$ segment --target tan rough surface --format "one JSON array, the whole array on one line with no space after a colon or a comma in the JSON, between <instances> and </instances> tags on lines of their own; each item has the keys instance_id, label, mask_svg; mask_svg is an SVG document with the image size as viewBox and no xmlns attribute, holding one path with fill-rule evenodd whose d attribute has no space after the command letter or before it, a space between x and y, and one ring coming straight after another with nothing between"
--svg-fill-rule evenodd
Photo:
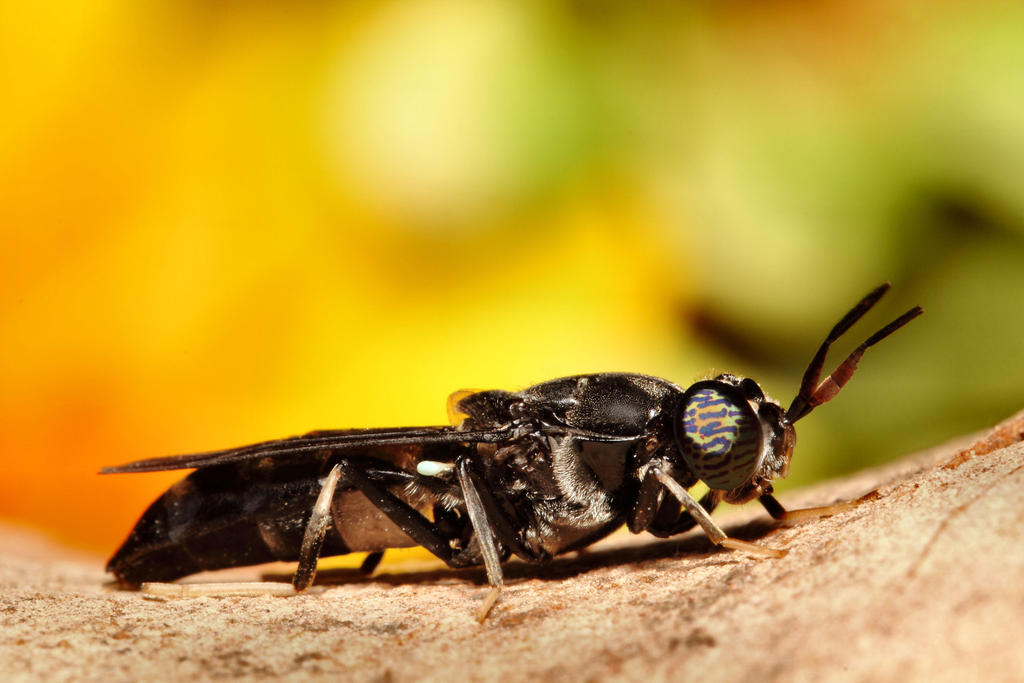
<instances>
[{"instance_id":1,"label":"tan rough surface","mask_svg":"<svg viewBox=\"0 0 1024 683\"><path fill-rule=\"evenodd\" d=\"M949 446L783 498L789 508L851 499L876 489L878 493L850 512L792 527L774 527L752 509L724 519L727 530L740 537L791 549L786 557L772 561L714 549L696 533L665 543L646 537L616 537L588 553L540 568L511 565L508 589L488 622L478 626L472 615L486 593L481 572L428 571L331 584L295 598L205 598L159 601L105 587L100 561L71 556L16 530L0 527L0 671L4 680L167 680L277 677L363 681L456 680L753 680L1023 680L1024 676L1024 455L1024 414L1002 425L1001 436L960 452ZM245 570L234 577L255 578L259 570Z\"/></svg>"}]
</instances>

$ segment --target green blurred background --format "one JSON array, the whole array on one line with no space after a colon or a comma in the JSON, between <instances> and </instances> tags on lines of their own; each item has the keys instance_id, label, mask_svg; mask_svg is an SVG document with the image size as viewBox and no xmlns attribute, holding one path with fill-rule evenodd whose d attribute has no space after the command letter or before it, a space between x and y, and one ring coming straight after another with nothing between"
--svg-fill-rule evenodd
<instances>
[{"instance_id":1,"label":"green blurred background","mask_svg":"<svg viewBox=\"0 0 1024 683\"><path fill-rule=\"evenodd\" d=\"M1024 4L948 0L640 3L586 2L126 2L90 0L53 7L8 3L0 10L0 227L0 344L0 517L33 525L81 547L109 551L145 505L179 474L96 478L98 466L151 456L223 447L320 428L443 423L446 394L460 388L517 388L565 374L619 370L661 375L684 385L718 370L748 374L787 404L816 345L839 316L879 281L893 281L891 296L837 350L844 352L913 303L928 313L866 356L859 374L837 400L802 423L790 485L862 468L988 425L1024 406L1024 192Z\"/></svg>"}]
</instances>

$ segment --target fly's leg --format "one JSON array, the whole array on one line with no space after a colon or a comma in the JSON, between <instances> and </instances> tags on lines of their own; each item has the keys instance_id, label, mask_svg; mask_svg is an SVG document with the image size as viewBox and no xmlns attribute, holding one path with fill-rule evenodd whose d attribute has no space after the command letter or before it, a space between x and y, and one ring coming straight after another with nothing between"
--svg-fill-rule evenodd
<instances>
[{"instance_id":1,"label":"fly's leg","mask_svg":"<svg viewBox=\"0 0 1024 683\"><path fill-rule=\"evenodd\" d=\"M549 559L549 554L538 552L525 545L518 532L518 525L502 508L499 502L488 487L482 483L469 458L461 458L456 464L456 473L463 491L471 524L479 542L491 590L477 614L478 620L482 622L496 603L503 587L503 574L499 563L510 551L525 560L536 562Z\"/></svg>"},{"instance_id":2,"label":"fly's leg","mask_svg":"<svg viewBox=\"0 0 1024 683\"><path fill-rule=\"evenodd\" d=\"M360 489L366 496L415 540L451 566L462 566L453 555L450 545L440 534L432 532L430 523L417 512L393 496L356 468L350 461L345 460L333 467L324 482L307 523L300 552L299 562L290 587L286 590L278 584L266 583L226 584L194 584L186 586L164 583L146 583L141 586L142 592L161 597L184 597L262 594L273 595L293 595L308 588L315 578L317 563L327 529L332 520L330 510L338 484L342 479ZM372 573L383 556L383 552L373 552L365 558L361 568L364 573Z\"/></svg>"},{"instance_id":3,"label":"fly's leg","mask_svg":"<svg viewBox=\"0 0 1024 683\"><path fill-rule=\"evenodd\" d=\"M754 554L776 557L781 557L786 554L787 550L764 547L757 544L731 538L714 522L706 510L677 482L670 476L655 466L650 470L657 479L672 495L678 499L684 508L698 523L712 542L717 545L736 550L741 550Z\"/></svg>"},{"instance_id":4,"label":"fly's leg","mask_svg":"<svg viewBox=\"0 0 1024 683\"><path fill-rule=\"evenodd\" d=\"M645 475L641 483L636 502L627 520L627 525L632 534L646 531L659 538L666 538L679 534L692 528L699 522L690 514L683 514L675 496L671 499L659 499L659 493L663 485L655 475L652 467ZM700 506L708 513L712 512L720 501L721 494L710 489L699 501Z\"/></svg>"},{"instance_id":5,"label":"fly's leg","mask_svg":"<svg viewBox=\"0 0 1024 683\"><path fill-rule=\"evenodd\" d=\"M315 577L317 564L324 539L328 526L331 521L330 509L341 474L341 465L335 465L327 476L312 510L310 518L306 526L297 569L294 575L292 583L296 591L303 591L311 585Z\"/></svg>"},{"instance_id":6,"label":"fly's leg","mask_svg":"<svg viewBox=\"0 0 1024 683\"><path fill-rule=\"evenodd\" d=\"M765 494L760 496L758 500L774 520L785 522L797 522L836 514L856 508L860 501L849 501L831 505L792 510L787 510L770 494Z\"/></svg>"},{"instance_id":7,"label":"fly's leg","mask_svg":"<svg viewBox=\"0 0 1024 683\"><path fill-rule=\"evenodd\" d=\"M342 460L337 466L346 485L355 487L414 540L452 567L460 567L471 563L471 559L466 553L454 551L448 538L432 523L420 513L373 480L357 463L351 460ZM465 499L470 522L477 537L488 578L492 589L477 615L478 622L484 620L499 596L503 583L499 552L480 497L470 478L468 458L461 458L456 464L456 470Z\"/></svg>"},{"instance_id":8,"label":"fly's leg","mask_svg":"<svg viewBox=\"0 0 1024 683\"><path fill-rule=\"evenodd\" d=\"M653 535L661 537L671 537L691 529L699 523L690 513L685 514L679 514L671 524L664 524L661 519L656 521L649 530ZM709 514L714 511L721 499L721 492L714 490L709 490L699 500L700 506Z\"/></svg>"},{"instance_id":9,"label":"fly's leg","mask_svg":"<svg viewBox=\"0 0 1024 683\"><path fill-rule=\"evenodd\" d=\"M458 468L464 472L456 472L461 484L464 475L474 489L483 507L486 519L491 527L491 532L501 546L522 559L533 562L539 562L549 559L550 555L536 552L524 544L518 530L523 525L515 521L501 508L500 504L486 484L482 483L478 474L473 468L470 459L464 459Z\"/></svg>"},{"instance_id":10,"label":"fly's leg","mask_svg":"<svg viewBox=\"0 0 1024 683\"><path fill-rule=\"evenodd\" d=\"M234 597L253 597L262 596L289 597L297 595L293 586L287 584L261 581L255 582L206 583L184 584L161 582L143 582L140 586L140 592L158 598Z\"/></svg>"},{"instance_id":11,"label":"fly's leg","mask_svg":"<svg viewBox=\"0 0 1024 683\"><path fill-rule=\"evenodd\" d=\"M360 572L368 576L372 574L379 565L384 555L384 551L370 552L364 559L359 568Z\"/></svg>"},{"instance_id":12,"label":"fly's leg","mask_svg":"<svg viewBox=\"0 0 1024 683\"><path fill-rule=\"evenodd\" d=\"M662 537L656 529L655 520L659 510L665 503L659 496L662 486L654 473L654 469L650 468L643 477L636 501L627 520L627 527L633 533L640 533L644 531L648 531L657 536Z\"/></svg>"},{"instance_id":13,"label":"fly's leg","mask_svg":"<svg viewBox=\"0 0 1024 683\"><path fill-rule=\"evenodd\" d=\"M414 540L451 567L456 568L475 564L478 560L476 555L464 549L456 551L451 544L452 537L445 534L419 512L382 487L363 471L360 465L350 460L341 461L343 479L346 485L355 487ZM460 458L456 464L456 472L464 495L471 526L477 538L487 574L492 589L483 606L477 613L478 620L482 621L487 615L499 596L503 581L498 547L479 494L470 477L468 459Z\"/></svg>"},{"instance_id":14,"label":"fly's leg","mask_svg":"<svg viewBox=\"0 0 1024 683\"><path fill-rule=\"evenodd\" d=\"M484 505L471 476L469 458L459 458L456 464L456 471L463 493L470 521L479 544L491 590L476 615L478 622L483 622L499 597L503 586L503 574L499 555L492 528L487 516Z\"/></svg>"},{"instance_id":15,"label":"fly's leg","mask_svg":"<svg viewBox=\"0 0 1024 683\"><path fill-rule=\"evenodd\" d=\"M631 533L637 534L646 530L657 536L662 537L659 533L660 529L656 522L656 518L660 510L669 503L660 496L661 485L653 471L654 467L649 467L642 478L635 502L627 519L627 526ZM642 462L654 456L663 446L655 439L647 439L638 450L637 458ZM676 509L671 514L677 515Z\"/></svg>"},{"instance_id":16,"label":"fly's leg","mask_svg":"<svg viewBox=\"0 0 1024 683\"><path fill-rule=\"evenodd\" d=\"M652 470L648 469L641 482L636 502L627 521L627 526L631 533L639 533L648 529L654 520L659 505L658 494L660 485Z\"/></svg>"},{"instance_id":17,"label":"fly's leg","mask_svg":"<svg viewBox=\"0 0 1024 683\"><path fill-rule=\"evenodd\" d=\"M394 522L417 543L453 568L466 566L471 563L454 551L449 539L438 528L419 512L390 492L367 475L358 464L350 460L343 460L338 464L342 469L342 476L346 486L354 486L372 503Z\"/></svg>"},{"instance_id":18,"label":"fly's leg","mask_svg":"<svg viewBox=\"0 0 1024 683\"><path fill-rule=\"evenodd\" d=\"M330 508L341 474L341 465L335 465L327 476L312 510L310 518L307 523L301 548L298 567L293 577L292 585L285 590L281 585L263 582L232 584L203 584L185 585L165 583L144 583L140 588L145 593L161 597L183 597L245 595L293 595L306 589L311 585L315 577L317 564L325 535L331 519Z\"/></svg>"}]
</instances>

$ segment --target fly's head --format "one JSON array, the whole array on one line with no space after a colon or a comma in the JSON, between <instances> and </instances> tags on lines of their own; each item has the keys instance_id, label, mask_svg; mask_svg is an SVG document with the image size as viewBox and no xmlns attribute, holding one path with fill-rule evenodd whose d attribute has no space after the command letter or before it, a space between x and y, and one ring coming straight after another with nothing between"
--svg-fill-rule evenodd
<instances>
[{"instance_id":1,"label":"fly's head","mask_svg":"<svg viewBox=\"0 0 1024 683\"><path fill-rule=\"evenodd\" d=\"M711 488L726 491L724 499L732 504L746 502L766 491L774 478L786 476L796 437L794 428L780 404L766 395L756 381L723 373L713 379L695 383L684 394L675 421L675 433L680 452L687 467Z\"/></svg>"},{"instance_id":2,"label":"fly's head","mask_svg":"<svg viewBox=\"0 0 1024 683\"><path fill-rule=\"evenodd\" d=\"M692 473L712 488L724 492L723 500L732 503L743 503L769 491L772 479L786 476L796 439L793 424L807 415L818 406L834 398L852 376L864 352L924 312L920 307L914 307L872 335L852 352L829 376L819 382L826 355L831 345L874 306L890 287L884 284L868 294L841 319L830 332L807 367L797 395L787 410L765 395L758 384L752 380L728 374L694 384L683 395L674 422L676 439L682 458Z\"/></svg>"}]
</instances>

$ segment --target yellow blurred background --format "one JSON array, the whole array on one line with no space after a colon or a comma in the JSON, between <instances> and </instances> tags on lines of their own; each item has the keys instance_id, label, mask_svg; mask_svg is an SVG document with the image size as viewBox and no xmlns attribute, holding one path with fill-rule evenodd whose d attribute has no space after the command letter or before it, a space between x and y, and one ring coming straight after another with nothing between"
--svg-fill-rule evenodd
<instances>
[{"instance_id":1,"label":"yellow blurred background","mask_svg":"<svg viewBox=\"0 0 1024 683\"><path fill-rule=\"evenodd\" d=\"M444 423L446 394L463 387L516 389L564 374L620 370L660 375L686 385L714 369L749 374L787 405L815 346L840 315L875 284L891 279L894 293L838 350L844 351L915 302L928 314L870 353L843 396L802 423L790 484L855 470L993 423L1024 405L1024 83L1024 4L946 0L644 3L358 2L70 2L56 7L8 2L0 9L0 350L0 518L41 529L71 545L106 553L124 537L140 511L181 473L97 477L101 465L236 445L315 429Z\"/></svg>"}]
</instances>

